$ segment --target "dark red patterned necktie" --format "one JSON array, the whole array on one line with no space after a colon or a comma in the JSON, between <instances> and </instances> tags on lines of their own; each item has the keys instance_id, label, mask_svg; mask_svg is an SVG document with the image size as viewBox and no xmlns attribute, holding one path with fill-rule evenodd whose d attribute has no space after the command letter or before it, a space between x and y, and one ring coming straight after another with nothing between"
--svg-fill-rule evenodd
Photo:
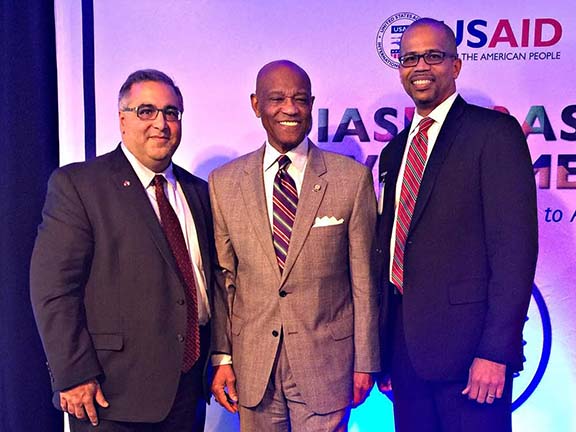
<instances>
[{"instance_id":1,"label":"dark red patterned necktie","mask_svg":"<svg viewBox=\"0 0 576 432\"><path fill-rule=\"evenodd\" d=\"M398 207L396 226L396 237L392 265L391 280L400 292L403 293L404 271L404 253L407 237L426 162L427 156L428 130L435 120L427 117L421 120L419 124L419 128L416 134L413 138L408 151Z\"/></svg>"},{"instance_id":2,"label":"dark red patterned necktie","mask_svg":"<svg viewBox=\"0 0 576 432\"><path fill-rule=\"evenodd\" d=\"M186 285L187 323L187 331L182 369L185 373L193 366L200 356L200 340L198 318L198 296L190 256L178 218L165 194L164 189L165 178L160 175L156 175L153 181L155 192L160 214L161 224L177 264L180 274Z\"/></svg>"},{"instance_id":3,"label":"dark red patterned necktie","mask_svg":"<svg viewBox=\"0 0 576 432\"><path fill-rule=\"evenodd\" d=\"M287 168L291 161L289 157L285 155L281 155L278 159L279 169L274 179L273 200L273 239L277 260L281 273L283 272L296 213L298 201L298 195L294 180L288 173Z\"/></svg>"}]
</instances>

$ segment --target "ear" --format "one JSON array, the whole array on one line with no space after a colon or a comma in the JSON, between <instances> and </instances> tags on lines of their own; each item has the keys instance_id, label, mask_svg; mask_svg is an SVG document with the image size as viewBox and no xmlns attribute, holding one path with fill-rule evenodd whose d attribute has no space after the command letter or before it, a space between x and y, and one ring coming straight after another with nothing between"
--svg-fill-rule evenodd
<instances>
[{"instance_id":1,"label":"ear","mask_svg":"<svg viewBox=\"0 0 576 432\"><path fill-rule=\"evenodd\" d=\"M310 103L310 107L312 110L313 106L315 100L315 96L311 96Z\"/></svg>"},{"instance_id":2,"label":"ear","mask_svg":"<svg viewBox=\"0 0 576 432\"><path fill-rule=\"evenodd\" d=\"M261 117L261 113L259 107L259 103L258 98L256 94L252 93L250 96L251 104L253 110L256 116L256 117L260 118Z\"/></svg>"},{"instance_id":3,"label":"ear","mask_svg":"<svg viewBox=\"0 0 576 432\"><path fill-rule=\"evenodd\" d=\"M125 113L121 111L118 112L119 116L119 121L120 129L122 134L125 134L125 124L126 120L125 117Z\"/></svg>"},{"instance_id":4,"label":"ear","mask_svg":"<svg viewBox=\"0 0 576 432\"><path fill-rule=\"evenodd\" d=\"M453 63L453 77L454 79L458 78L459 74L461 70L462 65L462 61L460 58L456 58Z\"/></svg>"}]
</instances>

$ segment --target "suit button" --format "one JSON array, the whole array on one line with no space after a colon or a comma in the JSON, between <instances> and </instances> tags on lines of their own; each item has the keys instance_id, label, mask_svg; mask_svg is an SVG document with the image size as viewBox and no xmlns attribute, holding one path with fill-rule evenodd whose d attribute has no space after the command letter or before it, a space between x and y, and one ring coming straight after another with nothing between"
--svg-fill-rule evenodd
<instances>
[{"instance_id":1,"label":"suit button","mask_svg":"<svg viewBox=\"0 0 576 432\"><path fill-rule=\"evenodd\" d=\"M275 330L273 331L272 332L273 337L278 337L279 334L278 331Z\"/></svg>"},{"instance_id":2,"label":"suit button","mask_svg":"<svg viewBox=\"0 0 576 432\"><path fill-rule=\"evenodd\" d=\"M413 242L412 240L408 240L410 241L406 241L408 242L406 243L410 245L414 243Z\"/></svg>"},{"instance_id":3,"label":"suit button","mask_svg":"<svg viewBox=\"0 0 576 432\"><path fill-rule=\"evenodd\" d=\"M376 251L376 253L381 254L382 254L383 250L379 248L377 248Z\"/></svg>"},{"instance_id":4,"label":"suit button","mask_svg":"<svg viewBox=\"0 0 576 432\"><path fill-rule=\"evenodd\" d=\"M184 305L185 303L186 302L182 299L178 299L177 302L178 305Z\"/></svg>"},{"instance_id":5,"label":"suit button","mask_svg":"<svg viewBox=\"0 0 576 432\"><path fill-rule=\"evenodd\" d=\"M177 337L177 338L180 343L184 342L185 338L182 334L178 334Z\"/></svg>"},{"instance_id":6,"label":"suit button","mask_svg":"<svg viewBox=\"0 0 576 432\"><path fill-rule=\"evenodd\" d=\"M282 290L279 293L280 297L286 297L287 293L286 291Z\"/></svg>"}]
</instances>

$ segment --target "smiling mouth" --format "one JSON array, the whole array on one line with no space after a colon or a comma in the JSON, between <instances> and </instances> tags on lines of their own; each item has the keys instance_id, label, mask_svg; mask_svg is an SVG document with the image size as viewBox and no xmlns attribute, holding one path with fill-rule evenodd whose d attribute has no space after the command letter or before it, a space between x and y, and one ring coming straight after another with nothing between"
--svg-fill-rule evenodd
<instances>
[{"instance_id":1,"label":"smiling mouth","mask_svg":"<svg viewBox=\"0 0 576 432\"><path fill-rule=\"evenodd\" d=\"M411 81L412 83L413 84L417 86L426 86L431 84L433 80L429 79L415 79Z\"/></svg>"},{"instance_id":2,"label":"smiling mouth","mask_svg":"<svg viewBox=\"0 0 576 432\"><path fill-rule=\"evenodd\" d=\"M295 126L299 125L299 122L295 121L280 121L279 123L284 126L294 127Z\"/></svg>"}]
</instances>

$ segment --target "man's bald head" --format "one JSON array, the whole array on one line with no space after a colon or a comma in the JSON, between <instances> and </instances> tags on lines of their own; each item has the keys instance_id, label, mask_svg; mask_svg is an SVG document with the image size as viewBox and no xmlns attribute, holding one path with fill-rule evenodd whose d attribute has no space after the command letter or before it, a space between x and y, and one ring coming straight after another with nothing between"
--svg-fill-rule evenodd
<instances>
[{"instance_id":1,"label":"man's bald head","mask_svg":"<svg viewBox=\"0 0 576 432\"><path fill-rule=\"evenodd\" d=\"M311 95L311 81L307 73L299 66L293 62L288 60L277 60L266 64L260 70L257 75L256 84L256 94L259 94L262 90L264 83L270 76L272 74L282 69L287 69L292 71L292 72L300 75L307 85L307 90Z\"/></svg>"},{"instance_id":2,"label":"man's bald head","mask_svg":"<svg viewBox=\"0 0 576 432\"><path fill-rule=\"evenodd\" d=\"M257 76L255 93L251 95L251 103L256 116L261 119L262 124L268 135L268 142L281 153L285 153L296 147L306 138L312 127L312 118L311 114L314 98L311 93L311 82L307 73L299 65L287 60L278 60L267 64L261 68Z\"/></svg>"},{"instance_id":3,"label":"man's bald head","mask_svg":"<svg viewBox=\"0 0 576 432\"><path fill-rule=\"evenodd\" d=\"M402 36L400 45L402 48L402 40L404 39L404 35L411 32L420 27L432 27L441 31L444 35L444 41L446 44L446 48L452 53L457 54L457 49L456 38L454 33L450 27L443 22L435 19L426 17L415 21L406 29Z\"/></svg>"}]
</instances>

